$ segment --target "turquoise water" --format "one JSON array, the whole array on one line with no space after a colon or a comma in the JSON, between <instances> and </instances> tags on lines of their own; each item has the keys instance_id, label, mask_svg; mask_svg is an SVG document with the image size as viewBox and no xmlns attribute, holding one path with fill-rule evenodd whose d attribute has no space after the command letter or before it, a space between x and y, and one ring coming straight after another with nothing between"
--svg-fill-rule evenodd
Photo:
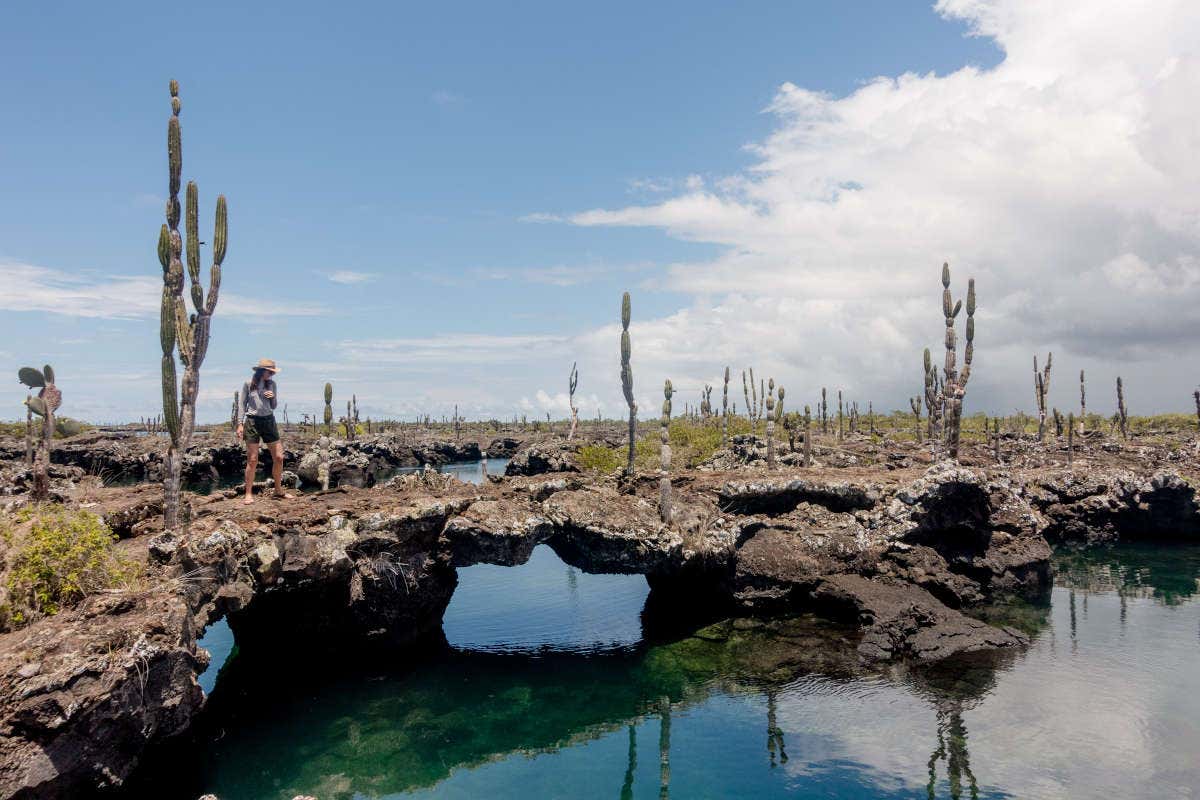
<instances>
[{"instance_id":1,"label":"turquoise water","mask_svg":"<svg viewBox=\"0 0 1200 800\"><path fill-rule=\"evenodd\" d=\"M191 798L210 790L224 800L270 800L305 793L327 800L379 798L706 797L928 798L1200 798L1200 547L1125 547L1056 557L1056 584L1049 606L1005 608L1002 616L1035 634L1032 646L1020 654L924 668L863 669L855 662L853 633L806 617L772 621L730 620L710 624L681 639L647 642L642 631L651 629L645 581L639 577L582 575L542 546L523 568L466 568L445 619L446 646L410 663L361 661L347 655L334 665L241 650L219 674L201 738L176 762L158 796Z\"/></svg>"}]
</instances>

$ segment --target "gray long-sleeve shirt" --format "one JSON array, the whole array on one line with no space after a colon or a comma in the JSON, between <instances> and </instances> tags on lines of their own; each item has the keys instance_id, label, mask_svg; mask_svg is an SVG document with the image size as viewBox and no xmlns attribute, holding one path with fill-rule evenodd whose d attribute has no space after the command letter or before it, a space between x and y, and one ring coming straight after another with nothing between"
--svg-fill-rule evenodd
<instances>
[{"instance_id":1,"label":"gray long-sleeve shirt","mask_svg":"<svg viewBox=\"0 0 1200 800\"><path fill-rule=\"evenodd\" d=\"M277 390L274 380L268 379L262 381L257 389L251 389L251 382L246 380L239 395L238 408L238 420L245 420L248 416L264 417L272 415L277 403ZM264 394L268 391L273 392L275 396L268 398Z\"/></svg>"}]
</instances>

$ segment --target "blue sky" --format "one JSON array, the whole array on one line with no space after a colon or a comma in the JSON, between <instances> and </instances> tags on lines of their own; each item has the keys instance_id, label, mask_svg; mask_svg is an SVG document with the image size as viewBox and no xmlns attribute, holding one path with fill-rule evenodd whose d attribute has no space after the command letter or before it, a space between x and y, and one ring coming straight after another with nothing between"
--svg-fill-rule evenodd
<instances>
[{"instance_id":1,"label":"blue sky","mask_svg":"<svg viewBox=\"0 0 1200 800\"><path fill-rule=\"evenodd\" d=\"M101 420L156 413L158 264L153 253L166 184L167 80L181 81L185 177L200 184L203 235L218 191L230 201L230 243L212 347L202 378L204 419L219 419L246 366L266 354L282 362L281 387L297 412L317 408L319 384L333 379L339 398L353 390L372 415L445 414L457 402L473 416L560 413L567 369L578 358L585 413L619 411L615 346L604 348L624 288L635 292L635 369L647 394L672 372L694 391L728 364L758 366L804 387L843 385L888 407L906 404L898 388L914 376L885 375L869 362L855 370L827 343L828 359L804 362L770 346L771 339L803 339L806 324L779 307L762 308L764 331L715 332L679 327L680 313L691 320L746 314L791 290L770 288L775 275L798 275L800 301L838 300L825 286L818 260L793 262L762 239L746 240L705 216L710 205L735 220L749 207L757 220L794 213L768 181L794 187L815 177L787 174L786 142L812 125L810 97L865 103L875 76L892 76L887 103L925 110L936 124L953 102L921 99L963 76L980 81L1004 68L1004 51L1025 29L991 31L987 8L1012 3L945 0L938 10L923 2L700 4L481 3L314 5L25 4L8 10L0 41L0 175L0 260L10 292L0 307L0 355L11 371L24 362L54 362L66 394L64 412ZM875 185L844 151L829 151L828 164L846 162L836 195L821 202L847 211ZM838 251L843 280L872 283L875 274L857 244ZM887 147L857 154L872 164L899 156L925 124L918 119ZM936 268L947 255L931 247L917 265L931 274L932 344L938 332ZM874 320L909 346L915 376L921 348L900 322ZM845 338L870 329L860 310L839 306ZM22 395L14 381L0 396L15 418ZM771 259L760 267L728 264L738 253ZM803 141L802 152L819 153L829 142ZM837 240L864 236L851 220ZM923 93L904 96L906 73ZM902 188L901 175L873 176Z\"/></svg>"}]
</instances>

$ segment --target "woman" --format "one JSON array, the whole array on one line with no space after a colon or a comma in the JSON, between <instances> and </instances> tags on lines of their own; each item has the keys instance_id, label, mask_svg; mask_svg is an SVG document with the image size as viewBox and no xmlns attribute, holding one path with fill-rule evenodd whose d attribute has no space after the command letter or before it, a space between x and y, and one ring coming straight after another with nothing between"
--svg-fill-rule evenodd
<instances>
[{"instance_id":1,"label":"woman","mask_svg":"<svg viewBox=\"0 0 1200 800\"><path fill-rule=\"evenodd\" d=\"M260 442L268 447L272 458L272 473L276 496L290 499L292 495L284 492L281 482L284 456L282 445L273 412L277 404L276 385L273 379L278 370L273 360L263 358L253 369L252 378L244 384L239 395L237 435L245 440L247 449L247 464L245 474L245 504L253 504L253 486L257 468Z\"/></svg>"}]
</instances>

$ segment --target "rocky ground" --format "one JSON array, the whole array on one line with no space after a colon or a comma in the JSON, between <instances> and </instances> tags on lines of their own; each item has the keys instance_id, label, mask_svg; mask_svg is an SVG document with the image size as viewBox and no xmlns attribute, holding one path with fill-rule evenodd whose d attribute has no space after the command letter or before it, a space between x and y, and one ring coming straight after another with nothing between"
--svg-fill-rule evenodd
<instances>
[{"instance_id":1,"label":"rocky ground","mask_svg":"<svg viewBox=\"0 0 1200 800\"><path fill-rule=\"evenodd\" d=\"M224 615L239 638L368 643L403 648L437 632L457 579L456 568L478 563L520 564L543 542L582 571L646 574L655 596L733 614L760 616L801 609L858 625L856 656L861 662L931 662L972 652L1014 650L1028 639L1015 628L987 624L974 610L1010 598L1040 598L1049 590L1051 542L1200 537L1195 439L1117 447L1085 439L1068 469L1064 452L1023 441L1006 442L1000 465L984 445L967 446L960 463L932 463L924 447L866 437L817 442L811 467L785 445L777 468L765 468L763 442L742 436L697 468L673 473L673 523L660 522L657 475L611 476L581 471L575 455L578 445L547 437L404 443L386 435L352 443L314 440L291 457L301 473L305 459L325 466L366 458L390 461L401 456L458 460L466 452L512 455L508 473L477 487L431 471L374 483L330 479L331 488L285 500L264 496L244 507L233 490L192 497L192 524L186 533L161 531L161 490L155 483L101 487L95 463L155 464L155 447L143 437L103 437L55 446L56 491L67 502L99 513L120 537L119 548L145 567L137 589L92 595L73 608L0 637L0 797L61 797L122 784L147 747L184 732L205 704L196 680L209 658L195 643L207 625ZM193 463L239 467L232 441L196 447ZM0 472L11 506L23 503L22 465L9 462Z\"/></svg>"}]
</instances>

